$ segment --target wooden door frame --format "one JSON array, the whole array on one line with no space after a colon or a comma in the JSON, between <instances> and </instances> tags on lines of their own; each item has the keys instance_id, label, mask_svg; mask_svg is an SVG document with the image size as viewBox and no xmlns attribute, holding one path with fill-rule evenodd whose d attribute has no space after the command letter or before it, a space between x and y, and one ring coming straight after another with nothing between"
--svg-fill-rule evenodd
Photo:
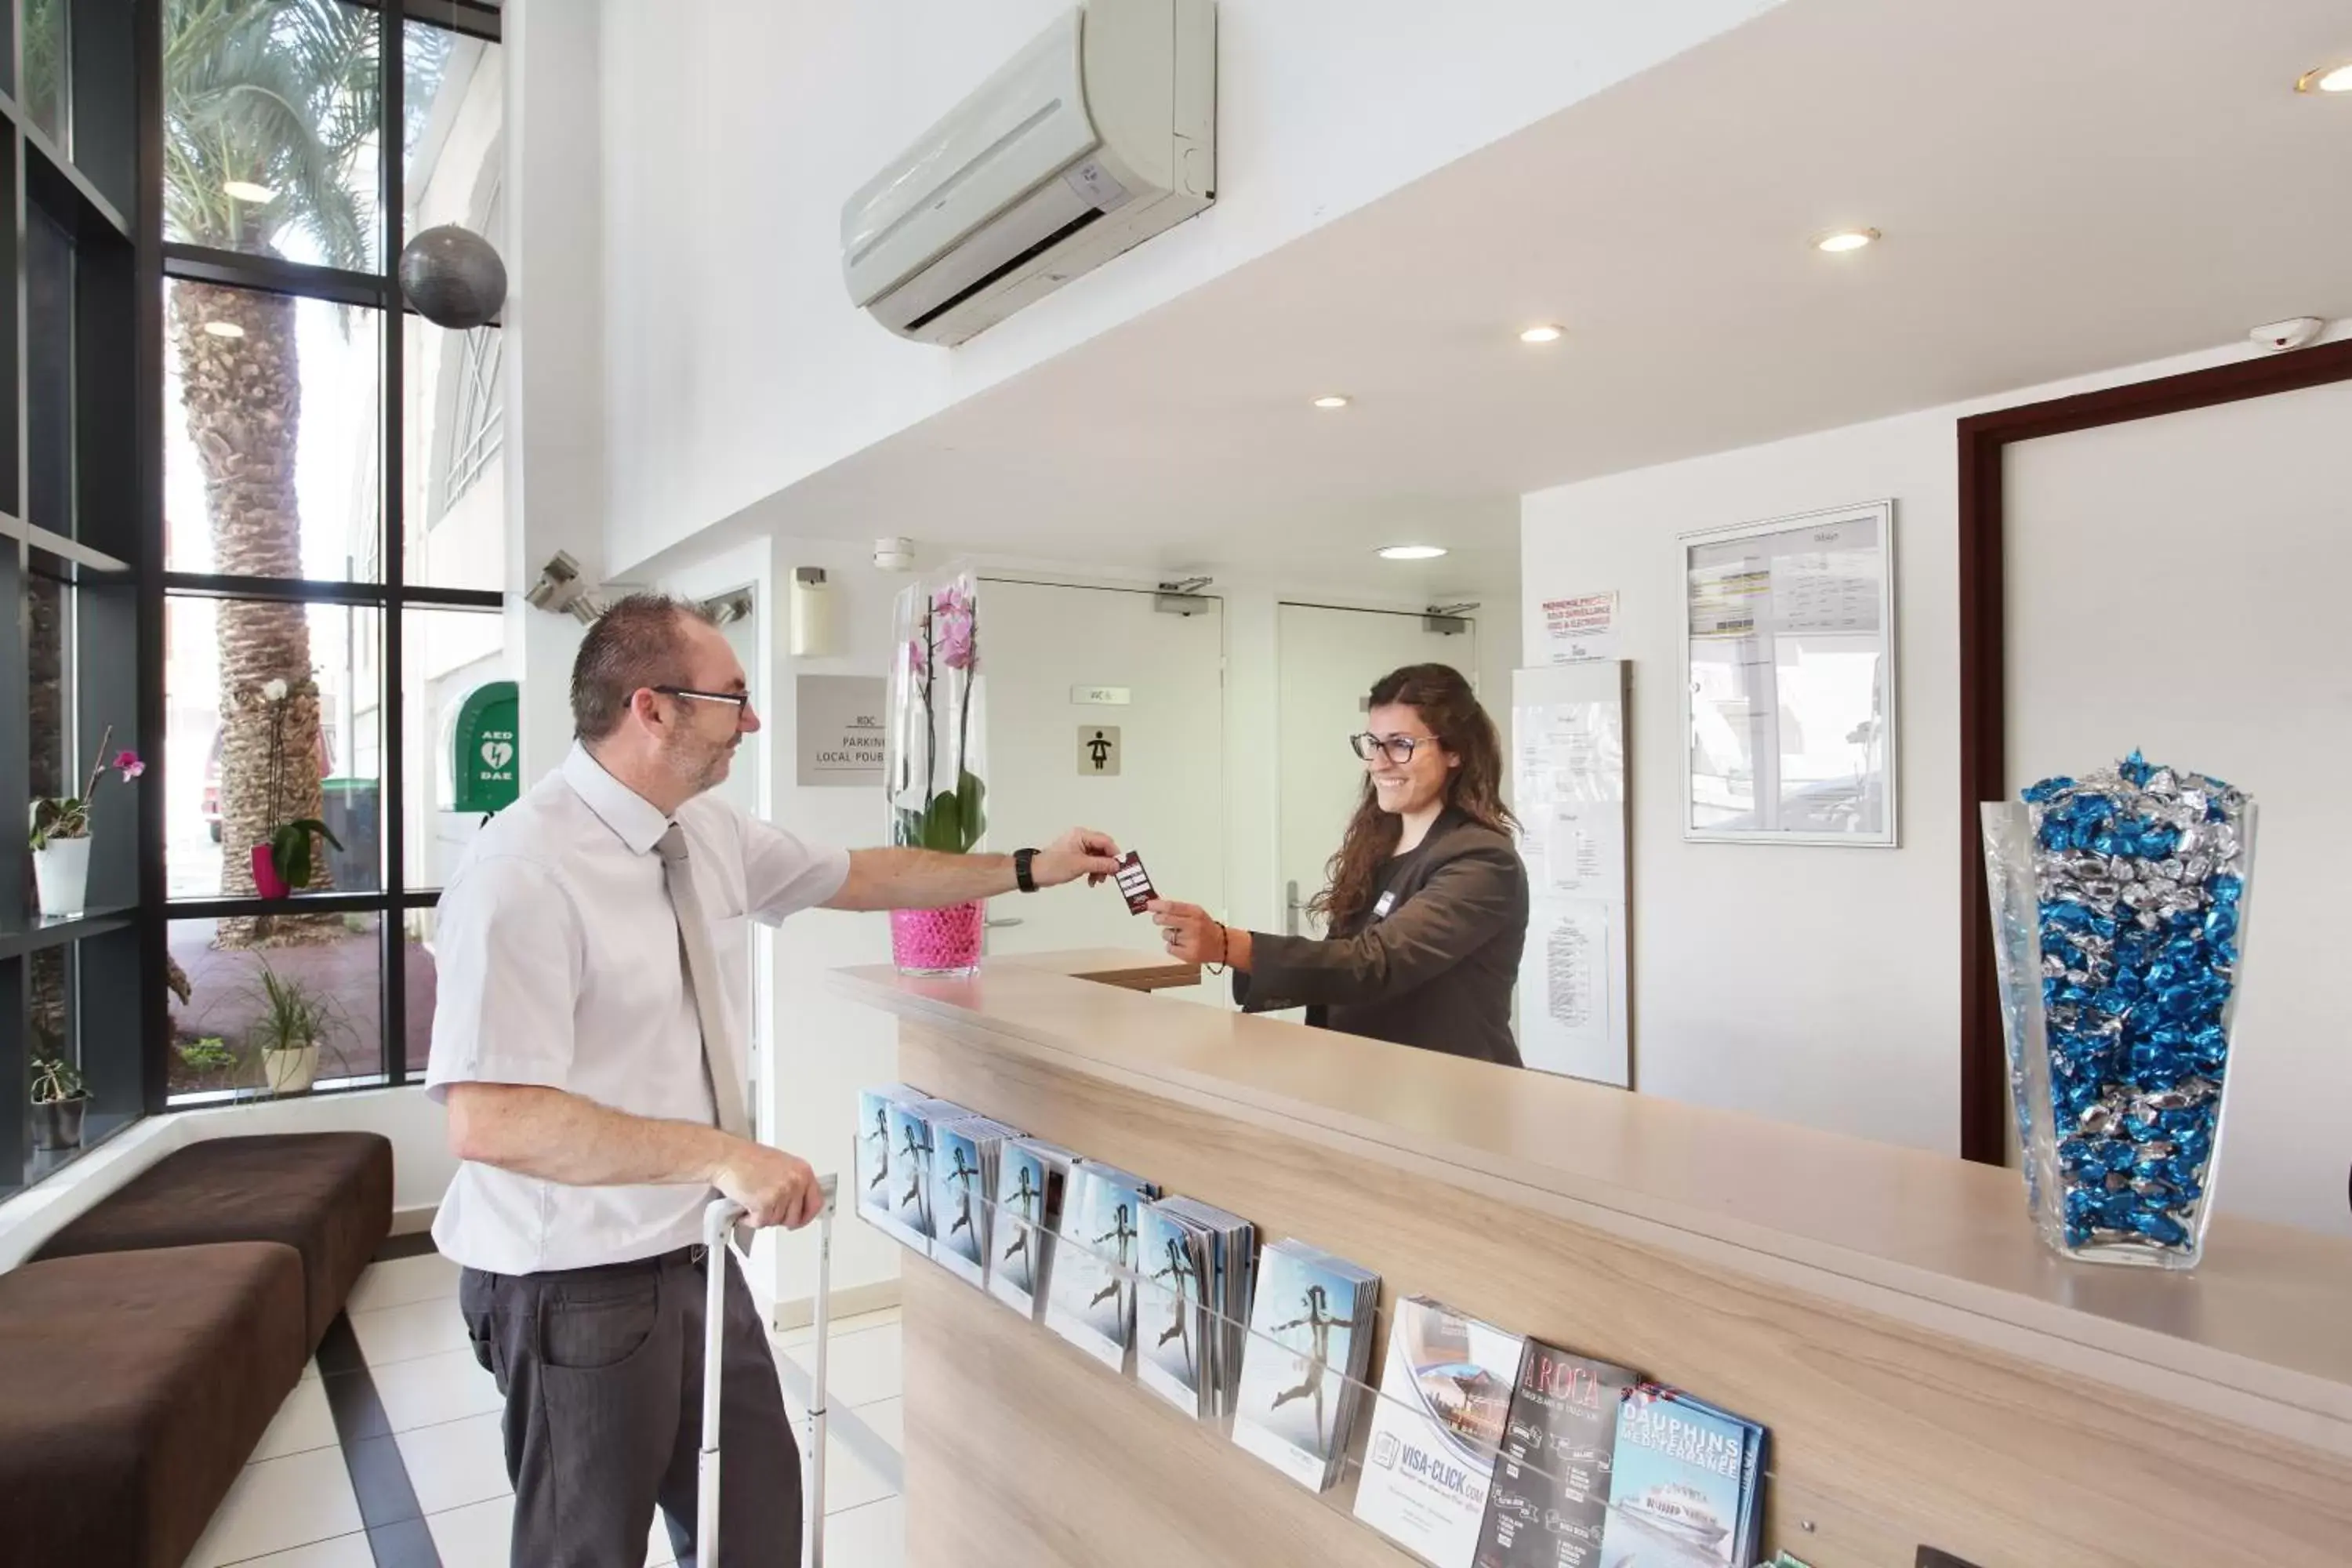
<instances>
[{"instance_id":1,"label":"wooden door frame","mask_svg":"<svg viewBox=\"0 0 2352 1568\"><path fill-rule=\"evenodd\" d=\"M1979 819L1979 802L2005 799L2004 454L2014 443L2352 380L2352 340L1964 417L1958 424L1958 478L1961 867L1961 1153L1969 1160L2002 1163L2008 1067L1997 985Z\"/></svg>"}]
</instances>

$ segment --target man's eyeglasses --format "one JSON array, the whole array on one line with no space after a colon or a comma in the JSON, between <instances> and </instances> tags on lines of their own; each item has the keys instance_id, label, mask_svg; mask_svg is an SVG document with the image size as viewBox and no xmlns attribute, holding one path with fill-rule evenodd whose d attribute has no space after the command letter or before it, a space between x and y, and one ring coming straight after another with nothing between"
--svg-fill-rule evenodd
<instances>
[{"instance_id":1,"label":"man's eyeglasses","mask_svg":"<svg viewBox=\"0 0 2352 1568\"><path fill-rule=\"evenodd\" d=\"M1409 765L1418 747L1436 743L1442 738L1436 736L1418 737L1397 735L1383 737L1367 732L1349 737L1351 748L1360 759L1368 762L1372 760L1377 752L1384 752L1390 761L1399 766Z\"/></svg>"},{"instance_id":2,"label":"man's eyeglasses","mask_svg":"<svg viewBox=\"0 0 2352 1568\"><path fill-rule=\"evenodd\" d=\"M685 688L673 685L659 685L649 689L659 694L701 701L732 705L740 715L751 700L748 692L714 692Z\"/></svg>"}]
</instances>

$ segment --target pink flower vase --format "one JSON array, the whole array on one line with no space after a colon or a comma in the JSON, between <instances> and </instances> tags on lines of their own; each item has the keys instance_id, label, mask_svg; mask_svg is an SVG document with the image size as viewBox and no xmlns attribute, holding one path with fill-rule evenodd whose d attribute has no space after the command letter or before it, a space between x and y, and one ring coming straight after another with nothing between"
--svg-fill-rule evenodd
<instances>
[{"instance_id":1,"label":"pink flower vase","mask_svg":"<svg viewBox=\"0 0 2352 1568\"><path fill-rule=\"evenodd\" d=\"M984 901L973 901L940 909L892 910L890 915L894 962L901 974L929 977L965 977L979 973L984 932Z\"/></svg>"},{"instance_id":2,"label":"pink flower vase","mask_svg":"<svg viewBox=\"0 0 2352 1568\"><path fill-rule=\"evenodd\" d=\"M250 859L253 878L257 895L268 899L280 899L289 896L289 888L276 868L271 846L257 845L252 847Z\"/></svg>"}]
</instances>

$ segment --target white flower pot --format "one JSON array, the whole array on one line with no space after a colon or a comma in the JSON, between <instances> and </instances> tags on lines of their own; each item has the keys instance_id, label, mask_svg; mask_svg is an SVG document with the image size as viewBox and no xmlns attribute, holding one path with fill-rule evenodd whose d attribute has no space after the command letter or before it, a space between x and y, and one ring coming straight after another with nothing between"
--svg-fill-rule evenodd
<instances>
[{"instance_id":1,"label":"white flower pot","mask_svg":"<svg viewBox=\"0 0 2352 1568\"><path fill-rule=\"evenodd\" d=\"M85 909L90 844L89 837L52 839L45 847L33 851L40 915L45 919L80 916Z\"/></svg>"},{"instance_id":2,"label":"white flower pot","mask_svg":"<svg viewBox=\"0 0 2352 1568\"><path fill-rule=\"evenodd\" d=\"M267 1084L271 1093L280 1095L307 1093L311 1089L316 1075L319 1049L315 1044L293 1049L265 1049L262 1054Z\"/></svg>"}]
</instances>

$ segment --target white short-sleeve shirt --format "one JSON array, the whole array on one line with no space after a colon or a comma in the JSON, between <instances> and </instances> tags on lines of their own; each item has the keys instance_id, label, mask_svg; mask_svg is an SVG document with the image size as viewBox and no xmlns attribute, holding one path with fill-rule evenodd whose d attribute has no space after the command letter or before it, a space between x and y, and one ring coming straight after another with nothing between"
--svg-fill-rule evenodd
<instances>
[{"instance_id":1,"label":"white short-sleeve shirt","mask_svg":"<svg viewBox=\"0 0 2352 1568\"><path fill-rule=\"evenodd\" d=\"M636 1116L714 1123L697 1014L686 981L676 917L656 847L670 821L574 745L562 765L481 829L439 900L436 1004L426 1090L439 1101L453 1082L554 1087ZM433 1226L438 1250L462 1265L505 1275L559 1270L650 1257L698 1240L708 1188L692 1185L573 1186L463 1162ZM697 893L727 983L725 1001L739 1054L744 1049L746 919L772 923L833 898L848 876L846 851L810 846L707 795L678 809Z\"/></svg>"}]
</instances>

